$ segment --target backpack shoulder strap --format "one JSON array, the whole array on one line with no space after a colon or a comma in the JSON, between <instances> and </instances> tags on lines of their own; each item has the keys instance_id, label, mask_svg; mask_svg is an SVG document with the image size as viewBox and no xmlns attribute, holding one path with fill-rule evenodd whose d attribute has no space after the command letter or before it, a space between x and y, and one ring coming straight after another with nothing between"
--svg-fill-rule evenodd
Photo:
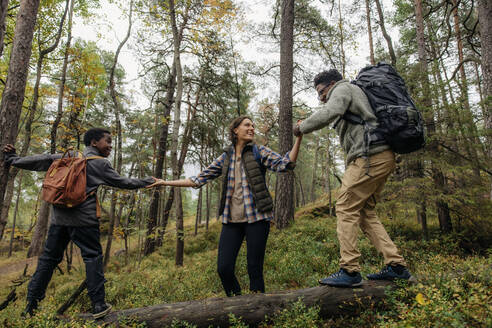
<instances>
[{"instance_id":1,"label":"backpack shoulder strap","mask_svg":"<svg viewBox=\"0 0 492 328\"><path fill-rule=\"evenodd\" d=\"M100 159L105 159L105 157L99 156L90 156L85 158L87 159L85 160Z\"/></svg>"},{"instance_id":2,"label":"backpack shoulder strap","mask_svg":"<svg viewBox=\"0 0 492 328\"><path fill-rule=\"evenodd\" d=\"M266 168L263 164L261 160L261 155L258 147L257 144L253 144L252 151L255 159L258 164L263 175L267 174L266 173Z\"/></svg>"}]
</instances>

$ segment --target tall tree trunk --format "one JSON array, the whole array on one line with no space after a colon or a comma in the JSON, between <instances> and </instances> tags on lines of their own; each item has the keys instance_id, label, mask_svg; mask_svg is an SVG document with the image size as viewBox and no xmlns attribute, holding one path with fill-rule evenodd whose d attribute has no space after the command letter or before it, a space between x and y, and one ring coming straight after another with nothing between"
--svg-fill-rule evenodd
<instances>
[{"instance_id":1,"label":"tall tree trunk","mask_svg":"<svg viewBox=\"0 0 492 328\"><path fill-rule=\"evenodd\" d=\"M415 0L415 5L417 40L419 63L423 93L423 106L426 110L424 113L428 134L430 141L427 148L434 157L439 157L439 151L437 141L435 138L435 125L432 108L432 101L430 87L425 40L422 1L420 0ZM435 160L431 160L431 167L433 180L437 190L440 194L436 202L440 227L443 232L448 232L452 230L451 219L448 204L442 199L445 193L444 182L444 176L441 170L437 165Z\"/></svg>"},{"instance_id":2,"label":"tall tree trunk","mask_svg":"<svg viewBox=\"0 0 492 328\"><path fill-rule=\"evenodd\" d=\"M115 118L117 137L117 145L115 157L116 165L116 171L121 174L122 166L122 130L121 126L120 113L122 109L121 103L118 101L115 85L115 70L118 62L118 58L122 48L130 37L132 24L132 19L133 1L130 0L129 20L127 32L124 38L120 43L116 51L110 72L109 87L110 94L113 102L115 113ZM109 261L114 229L116 216L115 214L116 202L116 191L113 189L110 213L110 220L108 232L108 236L104 259L104 265L106 266Z\"/></svg>"},{"instance_id":3,"label":"tall tree trunk","mask_svg":"<svg viewBox=\"0 0 492 328\"><path fill-rule=\"evenodd\" d=\"M33 91L33 97L28 111L28 115L25 122L24 132L24 139L19 156L23 157L27 154L30 144L32 133L32 125L34 122L36 112L39 98L39 90L41 77L42 67L45 57L50 53L55 50L59 43L61 36L65 19L68 9L68 0L67 0L64 13L60 21L58 30L52 45L45 49L39 49L39 54L36 67L36 79ZM18 173L19 169L17 168L11 168L9 179L7 186L7 190L2 209L2 217L8 214L13 194L13 181Z\"/></svg>"},{"instance_id":4,"label":"tall tree trunk","mask_svg":"<svg viewBox=\"0 0 492 328\"><path fill-rule=\"evenodd\" d=\"M313 164L312 173L311 185L310 194L310 201L313 202L316 200L316 193L315 195L316 188L317 174L316 176L318 163L319 149L319 138L314 138L316 139L316 143L314 151L315 151Z\"/></svg>"},{"instance_id":5,"label":"tall tree trunk","mask_svg":"<svg viewBox=\"0 0 492 328\"><path fill-rule=\"evenodd\" d=\"M166 122L161 126L157 152L157 156L154 173L154 177L158 178L162 178L163 174L164 159L167 149L167 141L169 130L168 117L169 117L174 99L174 93L176 86L176 66L174 62L172 68L169 73L167 87L167 93L164 102L164 113L163 117L166 118ZM157 240L156 240L155 235L157 222L160 194L158 189L154 189L151 200L147 222L147 229L143 255L150 255L155 249ZM174 194L171 190L169 197L173 197ZM163 215L165 215L165 209Z\"/></svg>"},{"instance_id":6,"label":"tall tree trunk","mask_svg":"<svg viewBox=\"0 0 492 328\"><path fill-rule=\"evenodd\" d=\"M177 163L177 177L180 177L188 150L189 143L191 139L192 130L199 102L201 90L201 85L197 92L194 106L190 105L188 109L187 122L185 130L179 159ZM179 188L175 188L174 193L177 201L176 208L176 217L177 237L176 260L176 265L180 267L183 263L184 251L184 233L183 229L184 225L181 191ZM163 225L163 232L165 228Z\"/></svg>"},{"instance_id":7,"label":"tall tree trunk","mask_svg":"<svg viewBox=\"0 0 492 328\"><path fill-rule=\"evenodd\" d=\"M327 150L326 171L326 188L328 195L330 214L333 215L332 211L333 207L332 203L333 203L332 197L331 178L331 168L332 164L331 151L331 142L329 141L327 145Z\"/></svg>"},{"instance_id":8,"label":"tall tree trunk","mask_svg":"<svg viewBox=\"0 0 492 328\"><path fill-rule=\"evenodd\" d=\"M73 19L74 5L75 1L72 0L70 4L68 24L67 38L65 47L64 58L62 66L61 76L60 83L58 91L58 95L57 112L55 119L51 128L50 137L51 141L50 145L51 152L52 154L56 153L57 136L58 128L62 118L63 114L63 99L66 81L66 75L67 71L69 54L71 45L72 35L72 27Z\"/></svg>"},{"instance_id":9,"label":"tall tree trunk","mask_svg":"<svg viewBox=\"0 0 492 328\"><path fill-rule=\"evenodd\" d=\"M0 0L0 57L3 55L4 43L5 34L6 30L6 20L8 8L9 0Z\"/></svg>"},{"instance_id":10,"label":"tall tree trunk","mask_svg":"<svg viewBox=\"0 0 492 328\"><path fill-rule=\"evenodd\" d=\"M292 105L293 101L292 97L293 81L293 49L294 37L293 33L294 19L294 0L282 0L281 11L280 62L280 97L279 120L279 143L280 151L283 155L292 148ZM293 200L294 186L294 176L292 171L278 174L278 178L279 189L283 191L275 194L275 216L276 226L281 229L290 225L294 217L294 204Z\"/></svg>"},{"instance_id":11,"label":"tall tree trunk","mask_svg":"<svg viewBox=\"0 0 492 328\"><path fill-rule=\"evenodd\" d=\"M370 0L366 0L365 2L366 6L366 16L368 32L370 55L370 61L371 65L375 65L374 50L373 39L371 21L371 17Z\"/></svg>"},{"instance_id":12,"label":"tall tree trunk","mask_svg":"<svg viewBox=\"0 0 492 328\"><path fill-rule=\"evenodd\" d=\"M453 6L454 29L456 38L459 63L460 82L459 84L461 92L460 102L463 110L459 112L466 129L466 135L463 136L464 140L467 141L467 148L469 155L473 160L473 163L479 164L478 154L477 150L483 148L478 137L478 132L473 119L473 115L470 107L468 91L468 83L465 69L462 37L460 27L460 22L458 12L458 4L456 0L452 0ZM480 183L481 178L480 175L480 170L477 165L473 165L475 180L474 178L474 183Z\"/></svg>"},{"instance_id":13,"label":"tall tree trunk","mask_svg":"<svg viewBox=\"0 0 492 328\"><path fill-rule=\"evenodd\" d=\"M204 189L200 188L198 196L197 205L196 215L195 220L195 224L194 235L196 236L198 232L198 226L200 222L201 224L202 208L202 204L203 190Z\"/></svg>"},{"instance_id":14,"label":"tall tree trunk","mask_svg":"<svg viewBox=\"0 0 492 328\"><path fill-rule=\"evenodd\" d=\"M208 231L210 218L210 205L211 207L210 187L208 183L206 186L206 224L206 231Z\"/></svg>"},{"instance_id":15,"label":"tall tree trunk","mask_svg":"<svg viewBox=\"0 0 492 328\"><path fill-rule=\"evenodd\" d=\"M58 30L55 36L55 40L48 48L44 49L39 48L39 56L37 61L36 70L36 78L34 87L33 92L33 96L31 104L29 108L29 115L26 121L25 128L25 136L23 145L23 150L20 156L25 156L29 147L32 133L32 125L37 108L39 100L39 90L41 79L42 69L44 60L49 53L53 52L57 48L60 41L63 29L64 24L68 10L69 6L69 0L66 0L66 4L64 12L59 24Z\"/></svg>"},{"instance_id":16,"label":"tall tree trunk","mask_svg":"<svg viewBox=\"0 0 492 328\"><path fill-rule=\"evenodd\" d=\"M176 78L177 82L176 89L176 99L174 112L173 131L171 145L171 160L173 180L179 179L180 175L178 168L178 152L179 131L181 123L181 104L184 86L183 81L181 60L180 51L180 38L176 20L176 13L174 0L169 1L171 23L174 45L174 61L176 64ZM184 241L182 237L181 232L183 225L183 216L181 198L181 191L173 187L174 197L177 201L175 206L176 214L177 244L176 251L175 264L178 266L182 265L183 257L183 247Z\"/></svg>"},{"instance_id":17,"label":"tall tree trunk","mask_svg":"<svg viewBox=\"0 0 492 328\"><path fill-rule=\"evenodd\" d=\"M338 4L339 18L338 24L340 36L339 40L340 44L340 54L342 69L342 76L345 77L346 66L346 62L344 46L344 39L343 22L341 10L341 0L338 0Z\"/></svg>"},{"instance_id":18,"label":"tall tree trunk","mask_svg":"<svg viewBox=\"0 0 492 328\"><path fill-rule=\"evenodd\" d=\"M51 208L50 204L42 200L41 199L41 203L38 215L38 218L35 225L31 243L27 253L27 258L28 258L40 255L43 249L44 242L48 228L50 212Z\"/></svg>"},{"instance_id":19,"label":"tall tree trunk","mask_svg":"<svg viewBox=\"0 0 492 328\"><path fill-rule=\"evenodd\" d=\"M484 104L483 104L485 115L485 130L488 131L486 137L488 142L487 161L489 164L492 160L492 2L489 0L478 0L478 10L481 44L481 62L482 76L484 88ZM492 199L492 177L490 183L490 199Z\"/></svg>"},{"instance_id":20,"label":"tall tree trunk","mask_svg":"<svg viewBox=\"0 0 492 328\"><path fill-rule=\"evenodd\" d=\"M59 88L58 96L57 115L51 128L50 139L50 151L52 154L56 153L57 135L57 130L63 114L63 97L66 78L66 74L68 63L68 59L71 40L71 35L74 5L74 0L70 4L68 24L68 33L61 75L61 80ZM42 199L38 214L38 218L35 226L31 244L29 248L27 257L37 256L41 254L44 241L48 227L50 210L50 205Z\"/></svg>"},{"instance_id":21,"label":"tall tree trunk","mask_svg":"<svg viewBox=\"0 0 492 328\"><path fill-rule=\"evenodd\" d=\"M13 240L14 240L16 224L16 220L18 212L18 208L20 197L20 196L22 189L22 180L23 176L22 171L21 173L18 180L18 185L16 201L15 205L14 214L11 233L9 245L8 257L11 257L13 249Z\"/></svg>"},{"instance_id":22,"label":"tall tree trunk","mask_svg":"<svg viewBox=\"0 0 492 328\"><path fill-rule=\"evenodd\" d=\"M20 8L18 13L6 84L3 93L0 108L0 148L7 144L14 144L17 136L19 120L22 109L31 53L33 34L36 22L39 4L39 0L22 0L20 3ZM0 151L0 200L4 199L9 174L9 170L3 165L4 159L4 154ZM0 218L0 239L2 239L6 223L3 218Z\"/></svg>"},{"instance_id":23,"label":"tall tree trunk","mask_svg":"<svg viewBox=\"0 0 492 328\"><path fill-rule=\"evenodd\" d=\"M174 118L173 132L171 146L171 162L173 179L178 179L181 171L177 158L177 151L179 134L181 106L183 87L182 68L180 58L180 47L183 36L183 31L189 17L189 8L188 6L183 15L183 21L179 31L176 21L176 14L174 1L172 0L169 3L170 17L173 36L173 44L174 52L173 67L176 78L176 82L175 86L176 90L176 96ZM159 231L158 238L152 243L159 246L161 245L174 199L176 195L174 187L171 187L167 201L162 214L161 230ZM183 148L185 144L183 140Z\"/></svg>"},{"instance_id":24,"label":"tall tree trunk","mask_svg":"<svg viewBox=\"0 0 492 328\"><path fill-rule=\"evenodd\" d=\"M175 266L182 266L184 257L184 229L183 212L182 199L181 188L175 188L176 198L176 243Z\"/></svg>"},{"instance_id":25,"label":"tall tree trunk","mask_svg":"<svg viewBox=\"0 0 492 328\"><path fill-rule=\"evenodd\" d=\"M379 23L383 36L387 42L389 55L390 55L392 65L396 67L396 56L393 48L392 41L392 40L386 29L384 19L384 14L381 5L380 0L375 0L379 17Z\"/></svg>"}]
</instances>

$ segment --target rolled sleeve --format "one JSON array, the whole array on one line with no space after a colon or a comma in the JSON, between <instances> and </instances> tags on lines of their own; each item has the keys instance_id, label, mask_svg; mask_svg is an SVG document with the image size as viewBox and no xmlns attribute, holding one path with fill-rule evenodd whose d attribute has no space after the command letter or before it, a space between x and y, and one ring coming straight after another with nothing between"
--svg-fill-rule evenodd
<instances>
[{"instance_id":1,"label":"rolled sleeve","mask_svg":"<svg viewBox=\"0 0 492 328\"><path fill-rule=\"evenodd\" d=\"M195 184L195 188L200 188L208 182L218 177L222 174L222 169L226 155L224 152L223 154L213 161L207 168L202 171L196 176L191 176L189 179Z\"/></svg>"},{"instance_id":2,"label":"rolled sleeve","mask_svg":"<svg viewBox=\"0 0 492 328\"><path fill-rule=\"evenodd\" d=\"M261 158L262 164L266 167L272 171L279 172L284 172L288 170L291 170L295 168L295 162L292 162L290 158L290 151L283 156L279 154L264 146L259 146L259 150Z\"/></svg>"}]
</instances>

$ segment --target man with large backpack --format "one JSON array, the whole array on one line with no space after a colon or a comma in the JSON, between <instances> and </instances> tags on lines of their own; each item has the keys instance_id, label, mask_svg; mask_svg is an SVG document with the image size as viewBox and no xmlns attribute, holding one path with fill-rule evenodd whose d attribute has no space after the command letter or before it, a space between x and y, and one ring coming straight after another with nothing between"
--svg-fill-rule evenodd
<instances>
[{"instance_id":1,"label":"man with large backpack","mask_svg":"<svg viewBox=\"0 0 492 328\"><path fill-rule=\"evenodd\" d=\"M336 203L337 225L337 231L340 247L340 270L326 278L318 280L320 284L341 287L352 287L361 285L362 281L360 270L359 259L361 255L357 247L358 231L360 227L378 251L383 254L385 266L379 273L367 275L368 279L390 280L397 279L409 279L411 275L407 269L405 260L400 254L378 218L374 209L387 178L395 167L395 156L388 143L383 137L379 138L373 133L378 126L378 120L363 90L359 87L342 78L341 74L335 69L319 73L314 79L314 85L320 101L324 104L315 113L294 127L294 134L298 135L312 132L333 123L340 138L340 143L346 154L346 169ZM358 121L351 120L350 114Z\"/></svg>"},{"instance_id":2,"label":"man with large backpack","mask_svg":"<svg viewBox=\"0 0 492 328\"><path fill-rule=\"evenodd\" d=\"M85 160L83 165L74 165L77 156L76 152L68 152L70 168L63 167L63 159L61 154L50 154L19 157L15 152L15 148L11 145L6 145L3 150L5 154L5 164L28 170L39 171L49 171L43 185L43 198L49 202L54 203L47 238L43 252L39 258L36 270L28 286L27 297L27 305L22 315L33 315L37 308L40 301L45 297L45 293L55 267L62 261L64 251L71 239L80 249L81 255L85 264L88 295L91 300L94 319L100 318L108 314L112 306L105 302L105 296L102 249L100 241L99 220L99 205L96 193L99 184L124 189L134 189L146 187L154 182L155 178L135 179L122 177L112 167L107 159L112 149L112 139L109 130L98 128L92 128L85 133L84 138L85 149L83 153ZM56 202L49 189L53 179L57 177L57 172L63 169L67 169L60 180L70 180L72 184L65 185L61 196L67 196L69 189L75 185L85 184L84 189L85 193L80 204ZM86 176L78 176L72 171L77 168ZM65 197L55 197L60 199Z\"/></svg>"}]
</instances>

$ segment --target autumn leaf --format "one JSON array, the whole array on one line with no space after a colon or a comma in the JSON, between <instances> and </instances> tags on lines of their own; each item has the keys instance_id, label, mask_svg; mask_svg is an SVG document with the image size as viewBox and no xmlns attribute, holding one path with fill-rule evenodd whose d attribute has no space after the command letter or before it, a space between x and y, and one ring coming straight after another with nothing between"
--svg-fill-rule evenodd
<instances>
[{"instance_id":1,"label":"autumn leaf","mask_svg":"<svg viewBox=\"0 0 492 328\"><path fill-rule=\"evenodd\" d=\"M418 304L419 303L420 305L424 305L429 304L429 300L421 293L418 293L415 298Z\"/></svg>"}]
</instances>

